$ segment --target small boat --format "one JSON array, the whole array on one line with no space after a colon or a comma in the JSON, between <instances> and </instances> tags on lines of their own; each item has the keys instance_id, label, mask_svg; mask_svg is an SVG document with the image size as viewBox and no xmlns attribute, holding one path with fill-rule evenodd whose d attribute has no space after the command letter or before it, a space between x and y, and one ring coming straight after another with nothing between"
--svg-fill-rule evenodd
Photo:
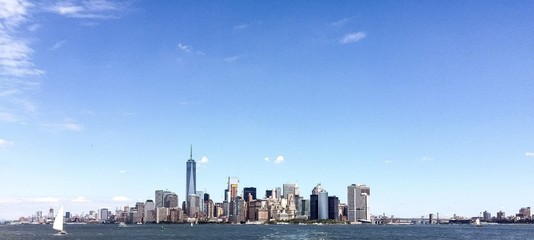
<instances>
[{"instance_id":1,"label":"small boat","mask_svg":"<svg viewBox=\"0 0 534 240\"><path fill-rule=\"evenodd\" d=\"M55 218L53 225L53 229L57 230L58 232L54 235L66 235L67 233L64 229L64 220L63 218L64 214L64 210L63 206L59 209L58 213Z\"/></svg>"},{"instance_id":2,"label":"small boat","mask_svg":"<svg viewBox=\"0 0 534 240\"><path fill-rule=\"evenodd\" d=\"M476 226L474 227L482 227L482 225L479 218L478 217L475 221L474 225Z\"/></svg>"},{"instance_id":3,"label":"small boat","mask_svg":"<svg viewBox=\"0 0 534 240\"><path fill-rule=\"evenodd\" d=\"M124 222L120 222L118 226L119 227L127 227L126 223Z\"/></svg>"},{"instance_id":4,"label":"small boat","mask_svg":"<svg viewBox=\"0 0 534 240\"><path fill-rule=\"evenodd\" d=\"M190 224L191 228L193 226L193 222L191 222Z\"/></svg>"}]
</instances>

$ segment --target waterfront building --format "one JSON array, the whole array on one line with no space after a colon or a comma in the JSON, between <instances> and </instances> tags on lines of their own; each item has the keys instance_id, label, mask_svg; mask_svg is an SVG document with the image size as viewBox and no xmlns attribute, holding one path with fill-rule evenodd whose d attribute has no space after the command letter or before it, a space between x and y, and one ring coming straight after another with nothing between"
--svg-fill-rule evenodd
<instances>
[{"instance_id":1,"label":"waterfront building","mask_svg":"<svg viewBox=\"0 0 534 240\"><path fill-rule=\"evenodd\" d=\"M190 158L186 163L186 197L188 197L191 195L195 195L196 193L196 163L194 159L192 157L192 145L191 147L190 154Z\"/></svg>"},{"instance_id":2,"label":"waterfront building","mask_svg":"<svg viewBox=\"0 0 534 240\"><path fill-rule=\"evenodd\" d=\"M314 204L318 204L317 205L317 218L314 218L311 219L328 219L328 193L327 191L323 189L322 185L319 183L312 191L312 196L316 194L317 202L315 203L312 199L311 206L311 215L314 217L314 213L315 209L314 208Z\"/></svg>"},{"instance_id":3,"label":"waterfront building","mask_svg":"<svg viewBox=\"0 0 534 240\"><path fill-rule=\"evenodd\" d=\"M319 219L318 216L318 195L316 194L311 194L310 197L310 202L309 207L310 205L309 212L309 219L311 220L315 220Z\"/></svg>"},{"instance_id":4,"label":"waterfront building","mask_svg":"<svg viewBox=\"0 0 534 240\"><path fill-rule=\"evenodd\" d=\"M483 220L487 221L491 220L491 213L490 213L486 211L484 211L483 214Z\"/></svg>"},{"instance_id":5,"label":"waterfront building","mask_svg":"<svg viewBox=\"0 0 534 240\"><path fill-rule=\"evenodd\" d=\"M347 195L348 215L348 221L352 222L363 221L371 221L369 204L370 190L370 186L353 184L347 187L348 191Z\"/></svg>"},{"instance_id":6,"label":"waterfront building","mask_svg":"<svg viewBox=\"0 0 534 240\"><path fill-rule=\"evenodd\" d=\"M134 223L142 223L143 221L145 210L145 203L141 202L137 202L135 206L135 207L137 210L137 217L134 221L136 222Z\"/></svg>"},{"instance_id":7,"label":"waterfront building","mask_svg":"<svg viewBox=\"0 0 534 240\"><path fill-rule=\"evenodd\" d=\"M501 211L500 211L496 213L497 217L497 220L502 220L506 219L505 212Z\"/></svg>"},{"instance_id":8,"label":"waterfront building","mask_svg":"<svg viewBox=\"0 0 534 240\"><path fill-rule=\"evenodd\" d=\"M103 222L107 221L109 217L108 212L110 211L106 208L102 208L101 210L100 208L100 221Z\"/></svg>"},{"instance_id":9,"label":"waterfront building","mask_svg":"<svg viewBox=\"0 0 534 240\"><path fill-rule=\"evenodd\" d=\"M175 207L173 208L169 208L169 222L173 223L177 223L182 221L183 219L182 213L182 209Z\"/></svg>"},{"instance_id":10,"label":"waterfront building","mask_svg":"<svg viewBox=\"0 0 534 240\"><path fill-rule=\"evenodd\" d=\"M178 207L178 203L179 201L178 197L176 193L170 192L172 193L165 194L163 203L164 201L163 207L171 208L175 208Z\"/></svg>"},{"instance_id":11,"label":"waterfront building","mask_svg":"<svg viewBox=\"0 0 534 240\"><path fill-rule=\"evenodd\" d=\"M527 208L522 208L520 209L518 214L516 214L516 217L522 220L530 220L532 217L531 212L531 208L529 207L525 207Z\"/></svg>"},{"instance_id":12,"label":"waterfront building","mask_svg":"<svg viewBox=\"0 0 534 240\"><path fill-rule=\"evenodd\" d=\"M199 213L204 213L204 192L202 191L197 191L196 194L198 196L199 202Z\"/></svg>"},{"instance_id":13,"label":"waterfront building","mask_svg":"<svg viewBox=\"0 0 534 240\"><path fill-rule=\"evenodd\" d=\"M197 217L200 210L200 198L196 195L192 194L194 195L189 195L187 201L187 215L190 217Z\"/></svg>"},{"instance_id":14,"label":"waterfront building","mask_svg":"<svg viewBox=\"0 0 534 240\"><path fill-rule=\"evenodd\" d=\"M311 209L310 203L311 203L310 199L302 199L301 202L301 210L300 215L307 219L308 218L310 218L310 207Z\"/></svg>"},{"instance_id":15,"label":"waterfront building","mask_svg":"<svg viewBox=\"0 0 534 240\"><path fill-rule=\"evenodd\" d=\"M153 201L154 200L148 200L145 202L144 211L144 217L143 222L146 223L153 223L155 220L156 214L155 209L155 205Z\"/></svg>"},{"instance_id":16,"label":"waterfront building","mask_svg":"<svg viewBox=\"0 0 534 240\"><path fill-rule=\"evenodd\" d=\"M328 219L328 212L329 208L328 207L328 192L324 191L318 193L318 218L321 219Z\"/></svg>"},{"instance_id":17,"label":"waterfront building","mask_svg":"<svg viewBox=\"0 0 534 240\"><path fill-rule=\"evenodd\" d=\"M256 198L256 188L254 187L245 187L243 190L243 197L246 202L250 202L250 200L255 200ZM250 198L249 196L250 193Z\"/></svg>"},{"instance_id":18,"label":"waterfront building","mask_svg":"<svg viewBox=\"0 0 534 240\"><path fill-rule=\"evenodd\" d=\"M339 217L339 201L338 197L334 196L329 196L328 199L328 219L335 220L340 220Z\"/></svg>"},{"instance_id":19,"label":"waterfront building","mask_svg":"<svg viewBox=\"0 0 534 240\"><path fill-rule=\"evenodd\" d=\"M156 223L165 222L166 222L169 214L168 211L169 209L165 207L159 207L157 208L156 209Z\"/></svg>"}]
</instances>

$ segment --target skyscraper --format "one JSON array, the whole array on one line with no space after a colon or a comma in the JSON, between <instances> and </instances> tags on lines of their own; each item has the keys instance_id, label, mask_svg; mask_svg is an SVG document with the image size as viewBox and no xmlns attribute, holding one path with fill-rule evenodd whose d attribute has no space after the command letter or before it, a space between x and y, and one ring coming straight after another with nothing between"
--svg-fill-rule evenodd
<instances>
[{"instance_id":1,"label":"skyscraper","mask_svg":"<svg viewBox=\"0 0 534 240\"><path fill-rule=\"evenodd\" d=\"M196 193L196 163L194 159L192 157L192 144L191 146L190 155L190 159L187 161L186 166L186 199L191 195L195 195Z\"/></svg>"},{"instance_id":2,"label":"skyscraper","mask_svg":"<svg viewBox=\"0 0 534 240\"><path fill-rule=\"evenodd\" d=\"M317 201L317 219L328 219L328 192L322 188L321 184L318 184L312 191L312 195L310 196L316 195ZM311 211L315 211L313 204L314 204L312 199Z\"/></svg>"},{"instance_id":3,"label":"skyscraper","mask_svg":"<svg viewBox=\"0 0 534 240\"><path fill-rule=\"evenodd\" d=\"M238 191L239 179L236 177L228 177L228 195L229 193L228 201L233 201L238 195Z\"/></svg>"},{"instance_id":4,"label":"skyscraper","mask_svg":"<svg viewBox=\"0 0 534 240\"><path fill-rule=\"evenodd\" d=\"M243 190L243 197L246 202L250 201L249 200L249 194L250 194L252 199L250 200L255 200L256 198L256 188L254 187L245 187Z\"/></svg>"},{"instance_id":5,"label":"skyscraper","mask_svg":"<svg viewBox=\"0 0 534 240\"><path fill-rule=\"evenodd\" d=\"M365 220L370 221L369 201L370 193L370 186L353 184L348 187L347 199L348 211L348 218L349 222L355 222L361 220Z\"/></svg>"},{"instance_id":6,"label":"skyscraper","mask_svg":"<svg viewBox=\"0 0 534 240\"><path fill-rule=\"evenodd\" d=\"M288 184L283 184L283 198L287 199L288 198L288 194L292 194L293 196L298 195L295 192L295 190L296 184L292 184L286 183Z\"/></svg>"}]
</instances>

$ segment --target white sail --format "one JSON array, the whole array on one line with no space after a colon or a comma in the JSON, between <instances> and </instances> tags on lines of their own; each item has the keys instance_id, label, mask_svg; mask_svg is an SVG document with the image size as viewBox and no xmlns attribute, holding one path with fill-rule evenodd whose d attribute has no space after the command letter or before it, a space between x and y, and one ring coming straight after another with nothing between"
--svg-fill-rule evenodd
<instances>
[{"instance_id":1,"label":"white sail","mask_svg":"<svg viewBox=\"0 0 534 240\"><path fill-rule=\"evenodd\" d=\"M60 231L63 231L64 224L63 223L64 210L63 205L59 210L54 221L53 225L53 229Z\"/></svg>"}]
</instances>

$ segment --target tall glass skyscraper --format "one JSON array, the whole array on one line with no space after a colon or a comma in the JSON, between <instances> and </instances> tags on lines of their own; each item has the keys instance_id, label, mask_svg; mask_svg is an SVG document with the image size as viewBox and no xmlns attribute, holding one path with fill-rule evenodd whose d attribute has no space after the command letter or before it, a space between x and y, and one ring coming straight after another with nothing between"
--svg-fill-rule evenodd
<instances>
[{"instance_id":1,"label":"tall glass skyscraper","mask_svg":"<svg viewBox=\"0 0 534 240\"><path fill-rule=\"evenodd\" d=\"M186 166L186 195L185 200L186 198L187 200L190 195L195 195L196 193L196 163L194 159L192 157L192 147L191 145L190 155L190 159L187 161Z\"/></svg>"}]
</instances>

